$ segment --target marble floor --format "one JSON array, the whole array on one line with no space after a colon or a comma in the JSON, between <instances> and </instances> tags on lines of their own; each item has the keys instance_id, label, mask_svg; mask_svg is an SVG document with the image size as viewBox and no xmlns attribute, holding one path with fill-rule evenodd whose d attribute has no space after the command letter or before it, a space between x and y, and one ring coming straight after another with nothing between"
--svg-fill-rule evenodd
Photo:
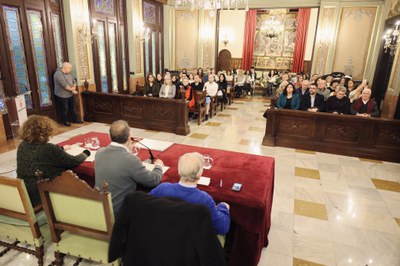
<instances>
[{"instance_id":1,"label":"marble floor","mask_svg":"<svg viewBox=\"0 0 400 266\"><path fill-rule=\"evenodd\" d=\"M266 123L262 115L268 104L261 98L237 100L236 102L199 127L195 121L190 122L191 133L186 136L179 136L174 134L131 128L135 136L205 147L209 147L228 150L274 157L276 161L274 198L272 213L272 225L269 235L269 246L263 249L259 266L351 265L364 266L400 266L400 164L308 151L277 147L266 147L261 145ZM53 137L52 142L56 143L70 138L75 135L93 131L108 132L108 126L100 123L92 123L70 129L61 128L63 133ZM0 172L9 172L1 175L15 176L15 147L11 144L0 150ZM0 265L36 265L36 259L30 255L10 251L7 255L0 258ZM45 265L49 264L54 257L50 246L46 245ZM65 265L72 265L73 261L68 256ZM82 265L94 265L83 260Z\"/></svg>"}]
</instances>

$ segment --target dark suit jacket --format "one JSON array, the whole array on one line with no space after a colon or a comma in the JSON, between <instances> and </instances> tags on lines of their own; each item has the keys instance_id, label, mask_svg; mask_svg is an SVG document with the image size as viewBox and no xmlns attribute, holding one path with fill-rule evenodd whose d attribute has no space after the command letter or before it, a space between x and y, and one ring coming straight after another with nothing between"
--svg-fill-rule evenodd
<instances>
[{"instance_id":1,"label":"dark suit jacket","mask_svg":"<svg viewBox=\"0 0 400 266\"><path fill-rule=\"evenodd\" d=\"M324 96L320 94L316 93L315 97L314 106L315 107L317 107L319 112L321 112L325 110L325 105ZM311 97L309 93L307 93L302 97L301 102L300 109L305 111L309 108L311 108Z\"/></svg>"},{"instance_id":2,"label":"dark suit jacket","mask_svg":"<svg viewBox=\"0 0 400 266\"><path fill-rule=\"evenodd\" d=\"M205 206L192 204L177 199L167 198L157 198L142 192L136 192L127 195L115 222L109 248L109 261L113 261L119 257L122 257L124 265L141 266L213 266L225 265L225 261L223 251L214 230L209 210Z\"/></svg>"}]
</instances>

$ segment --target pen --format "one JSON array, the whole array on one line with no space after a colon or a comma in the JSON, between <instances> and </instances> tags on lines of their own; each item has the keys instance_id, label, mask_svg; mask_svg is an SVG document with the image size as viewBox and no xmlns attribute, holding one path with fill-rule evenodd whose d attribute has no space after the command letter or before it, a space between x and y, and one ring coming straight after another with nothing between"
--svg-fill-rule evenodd
<instances>
[{"instance_id":1,"label":"pen","mask_svg":"<svg viewBox=\"0 0 400 266\"><path fill-rule=\"evenodd\" d=\"M220 179L219 186L222 187L222 179Z\"/></svg>"}]
</instances>

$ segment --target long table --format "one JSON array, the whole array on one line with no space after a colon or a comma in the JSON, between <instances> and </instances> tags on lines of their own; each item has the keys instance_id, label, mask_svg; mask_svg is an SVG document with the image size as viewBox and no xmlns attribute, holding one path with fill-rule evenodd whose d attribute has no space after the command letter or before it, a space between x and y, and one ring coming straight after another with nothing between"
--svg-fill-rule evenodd
<instances>
[{"instance_id":1,"label":"long table","mask_svg":"<svg viewBox=\"0 0 400 266\"><path fill-rule=\"evenodd\" d=\"M230 204L231 219L236 225L236 229L229 265L240 266L256 266L260 258L262 248L268 246L268 235L271 224L271 213L274 185L274 159L269 157L234 152L178 144L174 144L162 152L153 151L155 157L164 161L165 165L171 168L163 175L162 182L178 182L179 178L177 166L179 156L189 152L198 152L202 154L210 154L214 161L212 168L203 172L203 176L211 178L210 186L199 185L198 188L209 193L217 203L223 201ZM83 135L77 136L67 141L60 143L60 145L72 144L83 141L87 137L98 136L101 146L106 146L110 143L109 134L92 132ZM90 184L94 184L94 162L85 162L73 170L79 175L85 175L86 179ZM231 190L233 183L239 183L243 184L241 192L235 192ZM140 150L138 157L143 160L148 158L148 152L145 148ZM220 185L222 179L222 188Z\"/></svg>"}]
</instances>

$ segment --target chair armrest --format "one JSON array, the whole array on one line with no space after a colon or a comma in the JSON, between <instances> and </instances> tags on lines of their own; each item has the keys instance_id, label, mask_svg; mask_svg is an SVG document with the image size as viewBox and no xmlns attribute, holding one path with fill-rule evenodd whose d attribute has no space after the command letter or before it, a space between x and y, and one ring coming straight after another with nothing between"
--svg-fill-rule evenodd
<instances>
[{"instance_id":1,"label":"chair armrest","mask_svg":"<svg viewBox=\"0 0 400 266\"><path fill-rule=\"evenodd\" d=\"M37 206L34 208L34 213L37 214L41 211L43 210L43 205L41 204Z\"/></svg>"}]
</instances>

